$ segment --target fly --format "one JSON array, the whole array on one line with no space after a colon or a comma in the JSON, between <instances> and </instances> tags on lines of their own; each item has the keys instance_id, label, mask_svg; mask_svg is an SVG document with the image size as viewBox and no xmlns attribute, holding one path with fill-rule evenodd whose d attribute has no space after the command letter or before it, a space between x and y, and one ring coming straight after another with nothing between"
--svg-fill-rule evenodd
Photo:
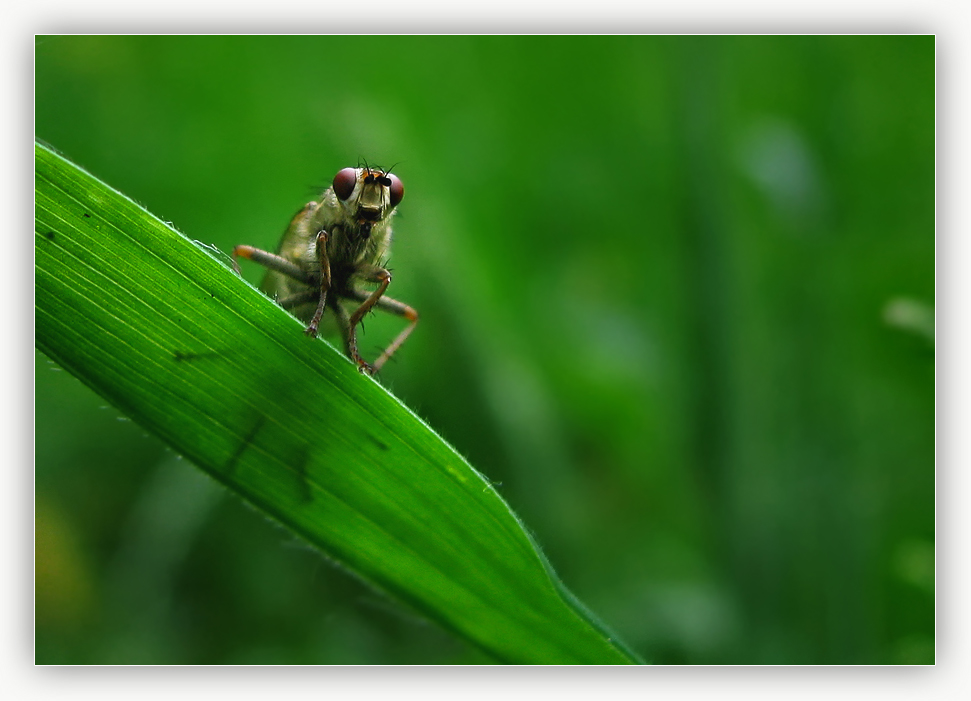
<instances>
[{"instance_id":1,"label":"fly","mask_svg":"<svg viewBox=\"0 0 971 701\"><path fill-rule=\"evenodd\" d=\"M392 173L365 165L357 168L344 168L335 175L332 185L316 200L307 203L292 219L275 254L247 245L236 246L233 251L234 267L239 257L250 259L268 269L260 288L301 320L309 322L304 333L316 338L321 319L328 308L333 312L344 343L345 352L361 371L373 376L398 349L417 325L418 314L412 307L384 295L391 281L391 274L381 263L388 254L392 236L391 220L405 192L401 180ZM358 350L356 330L363 317L375 307L404 318L409 323L372 364L365 362ZM341 301L352 301L358 306L349 314ZM378 284L373 291L359 289L361 283Z\"/></svg>"}]
</instances>

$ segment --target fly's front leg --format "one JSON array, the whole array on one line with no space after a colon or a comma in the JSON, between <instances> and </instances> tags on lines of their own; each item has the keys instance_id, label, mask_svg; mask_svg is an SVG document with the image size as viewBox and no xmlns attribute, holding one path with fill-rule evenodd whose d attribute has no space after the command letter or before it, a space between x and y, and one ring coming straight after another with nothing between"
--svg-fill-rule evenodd
<instances>
[{"instance_id":1,"label":"fly's front leg","mask_svg":"<svg viewBox=\"0 0 971 701\"><path fill-rule=\"evenodd\" d=\"M363 297L363 302L350 316L348 322L349 329L347 343L348 353L357 364L361 371L373 375L376 370L373 366L364 361L358 352L356 336L356 327L367 313L372 309L384 293L391 281L391 275L389 271L383 268L376 266L358 273L365 281L378 283L378 288L368 295L355 291L356 295Z\"/></svg>"},{"instance_id":2,"label":"fly's front leg","mask_svg":"<svg viewBox=\"0 0 971 701\"><path fill-rule=\"evenodd\" d=\"M331 286L331 270L326 248L329 237L327 232L322 230L314 232L312 228L313 215L319 205L315 200L306 204L303 209L294 216L288 230L294 232L297 240L304 241L314 240L319 281L318 305L312 318L305 330L305 334L313 338L317 337L319 324L326 307L327 294ZM316 284L316 275L305 274L309 280L308 284L312 285ZM293 305L299 304L298 296L293 297Z\"/></svg>"},{"instance_id":3,"label":"fly's front leg","mask_svg":"<svg viewBox=\"0 0 971 701\"><path fill-rule=\"evenodd\" d=\"M327 293L331 286L331 272L329 260L326 249L328 238L327 232L321 230L316 237L316 251L320 274L319 297L318 305L314 315L305 331L306 336L317 337L319 324L326 307Z\"/></svg>"},{"instance_id":4,"label":"fly's front leg","mask_svg":"<svg viewBox=\"0 0 971 701\"><path fill-rule=\"evenodd\" d=\"M418 321L418 312L411 307L399 301L382 295L392 280L389 271L382 268L376 268L363 277L366 280L379 283L379 287L371 294L358 290L352 290L352 295L363 302L347 321L349 329L347 341L348 353L358 364L361 370L373 375L378 372L388 359L397 351L414 329ZM372 364L366 363L360 356L357 349L356 334L356 326L374 306L404 318L411 322L391 343Z\"/></svg>"}]
</instances>

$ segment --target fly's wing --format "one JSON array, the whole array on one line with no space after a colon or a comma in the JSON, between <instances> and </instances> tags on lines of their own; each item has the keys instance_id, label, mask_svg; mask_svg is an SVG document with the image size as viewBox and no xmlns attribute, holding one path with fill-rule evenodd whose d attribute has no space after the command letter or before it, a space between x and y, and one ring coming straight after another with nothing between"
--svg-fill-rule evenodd
<instances>
[{"instance_id":1,"label":"fly's wing","mask_svg":"<svg viewBox=\"0 0 971 701\"><path fill-rule=\"evenodd\" d=\"M311 216L318 205L315 201L307 205L295 215L282 237L277 250L278 255L294 263L304 270L311 271L316 264L314 252L316 235L311 225ZM275 270L268 270L260 286L261 290L275 299L282 300L310 289L305 283Z\"/></svg>"}]
</instances>

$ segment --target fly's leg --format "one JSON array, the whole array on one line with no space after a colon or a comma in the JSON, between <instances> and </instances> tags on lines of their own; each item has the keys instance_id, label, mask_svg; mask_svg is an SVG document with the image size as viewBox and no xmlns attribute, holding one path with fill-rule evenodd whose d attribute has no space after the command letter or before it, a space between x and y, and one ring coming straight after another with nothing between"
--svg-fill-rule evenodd
<instances>
[{"instance_id":1,"label":"fly's leg","mask_svg":"<svg viewBox=\"0 0 971 701\"><path fill-rule=\"evenodd\" d=\"M309 289L282 298L278 298L276 301L283 309L290 310L296 307L309 303L318 301L319 295L319 291L315 289Z\"/></svg>"},{"instance_id":2,"label":"fly's leg","mask_svg":"<svg viewBox=\"0 0 971 701\"><path fill-rule=\"evenodd\" d=\"M353 289L352 294L363 302L348 319L347 347L349 356L358 364L360 370L372 375L378 372L385 363L400 347L414 329L418 320L418 312L404 303L382 295L392 280L388 270L381 268L375 268L363 277L366 281L379 283L379 287L371 294ZM401 332L372 364L366 363L359 355L356 338L356 326L367 313L375 306L383 310L405 318L411 323Z\"/></svg>"},{"instance_id":3,"label":"fly's leg","mask_svg":"<svg viewBox=\"0 0 971 701\"><path fill-rule=\"evenodd\" d=\"M320 320L326 308L327 294L331 286L331 269L326 249L328 233L322 230L311 234L312 216L318 206L317 202L308 202L293 218L288 229L288 237L294 231L298 240L314 240L317 259L317 271L308 272L290 260L279 255L246 245L236 246L233 251L233 267L239 275L238 257L245 257L271 270L290 277L311 287L317 287L318 291L301 292L278 301L285 308L291 308L308 302L317 301L317 307L313 316L305 331L307 336L317 337Z\"/></svg>"},{"instance_id":4,"label":"fly's leg","mask_svg":"<svg viewBox=\"0 0 971 701\"><path fill-rule=\"evenodd\" d=\"M329 259L326 249L328 238L327 232L322 230L318 231L314 234L311 228L312 224L312 216L319 205L314 201L310 201L292 218L288 231L294 231L298 240L309 240L313 237L315 245L319 276L319 284L318 303L314 314L304 333L313 338L317 338L319 324L326 307L327 294L331 286L331 272ZM285 305L295 306L299 303L312 300L299 294L285 300ZM316 276L303 273L299 279L312 287L316 282Z\"/></svg>"},{"instance_id":5,"label":"fly's leg","mask_svg":"<svg viewBox=\"0 0 971 701\"><path fill-rule=\"evenodd\" d=\"M235 246L233 253L233 266L236 272L240 274L237 258L243 257L259 264L270 270L281 273L310 286L316 286L315 278L289 260L278 255L246 245ZM317 329L323 310L327 291L330 281L330 270L328 264L322 271L321 282L318 289L311 289L276 300L278 304L285 309L289 309L311 302L319 301L318 307L310 326L305 330L306 334L316 337ZM321 237L326 235L321 231ZM326 263L326 253L324 259Z\"/></svg>"},{"instance_id":6,"label":"fly's leg","mask_svg":"<svg viewBox=\"0 0 971 701\"><path fill-rule=\"evenodd\" d=\"M234 248L232 256L233 268L237 274L241 274L238 262L239 257L247 258L269 269L283 274L308 285L314 285L314 280L310 275L293 262L279 255L247 245L239 245ZM318 205L316 201L310 201L293 217L288 229L296 228L302 229L305 239L309 240L310 236L307 232L311 216Z\"/></svg>"},{"instance_id":7,"label":"fly's leg","mask_svg":"<svg viewBox=\"0 0 971 701\"><path fill-rule=\"evenodd\" d=\"M309 285L314 284L310 276L298 266L289 260L276 254L246 245L240 245L235 247L232 254L234 271L239 274L238 258L243 257L261 265L266 268L283 274Z\"/></svg>"},{"instance_id":8,"label":"fly's leg","mask_svg":"<svg viewBox=\"0 0 971 701\"><path fill-rule=\"evenodd\" d=\"M326 250L328 236L325 231L319 231L316 237L316 251L320 273L319 298L317 309L308 326L305 330L305 334L315 338L318 334L319 324L326 307L327 295L331 285L331 272L329 260Z\"/></svg>"},{"instance_id":9,"label":"fly's leg","mask_svg":"<svg viewBox=\"0 0 971 701\"><path fill-rule=\"evenodd\" d=\"M376 307L402 317L410 322L372 364L372 374L377 373L384 364L402 345L417 325L418 319L418 312L408 305L389 297L383 296L377 302Z\"/></svg>"},{"instance_id":10,"label":"fly's leg","mask_svg":"<svg viewBox=\"0 0 971 701\"><path fill-rule=\"evenodd\" d=\"M345 308L334 295L328 302L328 306L334 311L334 315L344 344L345 354L357 363L360 369L364 364L356 350L356 339L353 339L349 316Z\"/></svg>"},{"instance_id":11,"label":"fly's leg","mask_svg":"<svg viewBox=\"0 0 971 701\"><path fill-rule=\"evenodd\" d=\"M348 322L349 327L347 344L348 354L357 364L360 371L373 375L376 370L363 359L358 352L356 336L356 328L365 315L370 311L381 297L391 281L391 275L389 271L383 268L375 266L371 268L357 271L361 278L366 281L378 283L378 287L368 295L367 293L357 293L363 300L359 307L350 316Z\"/></svg>"}]
</instances>

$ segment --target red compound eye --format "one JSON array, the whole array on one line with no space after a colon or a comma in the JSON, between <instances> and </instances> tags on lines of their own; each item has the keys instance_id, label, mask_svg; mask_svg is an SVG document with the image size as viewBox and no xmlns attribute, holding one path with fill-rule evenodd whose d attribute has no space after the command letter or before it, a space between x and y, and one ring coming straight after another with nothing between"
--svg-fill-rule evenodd
<instances>
[{"instance_id":1,"label":"red compound eye","mask_svg":"<svg viewBox=\"0 0 971 701\"><path fill-rule=\"evenodd\" d=\"M357 169L348 167L341 170L335 175L333 182L333 187L334 191L341 200L347 200L353 192L357 182Z\"/></svg>"},{"instance_id":2,"label":"red compound eye","mask_svg":"<svg viewBox=\"0 0 971 701\"><path fill-rule=\"evenodd\" d=\"M387 174L387 177L390 181L390 203L391 207L395 207L402 200L404 193L403 185L400 179L396 176L392 174Z\"/></svg>"}]
</instances>

